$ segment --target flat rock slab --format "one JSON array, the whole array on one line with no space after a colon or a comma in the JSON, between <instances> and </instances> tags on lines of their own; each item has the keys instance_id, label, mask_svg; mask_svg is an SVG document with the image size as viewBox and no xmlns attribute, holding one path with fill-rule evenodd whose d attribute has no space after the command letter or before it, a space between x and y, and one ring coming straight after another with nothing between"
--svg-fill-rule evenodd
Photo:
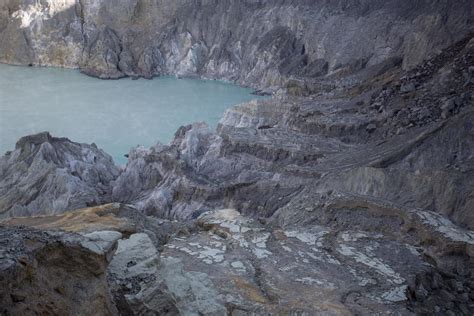
<instances>
[{"instance_id":1,"label":"flat rock slab","mask_svg":"<svg viewBox=\"0 0 474 316\"><path fill-rule=\"evenodd\" d=\"M233 311L274 312L317 312L336 315L347 314L357 311L363 313L378 313L389 312L410 313L406 308L406 296L407 280L426 268L417 250L408 244L384 240L382 235L351 231L336 232L320 227L270 230L232 210L223 210L203 214L198 221L203 230L198 233L174 239L164 247L160 272L177 302L186 302L186 307L194 306L197 310L203 292L198 292L194 297L190 294L198 289L186 284L187 291L177 289L175 282L186 276L188 284L193 279L200 284L208 284L208 293L217 314L220 306L232 307Z\"/></svg>"}]
</instances>

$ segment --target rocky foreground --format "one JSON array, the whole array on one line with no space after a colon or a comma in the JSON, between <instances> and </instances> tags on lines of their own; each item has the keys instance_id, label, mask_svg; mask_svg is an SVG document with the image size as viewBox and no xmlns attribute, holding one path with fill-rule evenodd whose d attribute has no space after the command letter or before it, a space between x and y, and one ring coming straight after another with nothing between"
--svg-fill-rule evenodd
<instances>
[{"instance_id":1,"label":"rocky foreground","mask_svg":"<svg viewBox=\"0 0 474 316\"><path fill-rule=\"evenodd\" d=\"M51 314L90 315L258 315L262 314L327 315L419 314L472 315L474 311L474 45L471 1L334 1L276 1L161 1L158 5L148 1L66 1L43 1L36 4L12 0L0 4L0 60L8 63L78 67L88 74L104 78L174 74L225 79L275 93L272 98L229 108L215 132L201 122L180 128L171 144L132 149L126 167L119 169L107 154L93 145L80 144L44 133L21 138L14 149L0 158L0 313L8 315Z\"/></svg>"}]
</instances>

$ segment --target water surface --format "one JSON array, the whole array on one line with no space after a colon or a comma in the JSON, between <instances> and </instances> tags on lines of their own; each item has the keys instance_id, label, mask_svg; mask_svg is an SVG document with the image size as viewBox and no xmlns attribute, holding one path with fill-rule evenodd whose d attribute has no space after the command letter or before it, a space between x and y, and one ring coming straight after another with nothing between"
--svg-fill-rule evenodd
<instances>
[{"instance_id":1,"label":"water surface","mask_svg":"<svg viewBox=\"0 0 474 316\"><path fill-rule=\"evenodd\" d=\"M231 106L257 98L252 91L235 85L210 80L179 79L172 77L162 77L151 80L140 79L102 80L89 77L73 70L50 68L18 67L0 64L0 155L13 148L16 141L23 136L48 130L54 136L67 137L74 141L88 143L94 142L112 156L117 164L123 164L127 161L124 155L133 147L138 145L151 146L158 142L169 143L178 127L195 122L206 122L212 127L216 126L224 111Z\"/></svg>"}]
</instances>

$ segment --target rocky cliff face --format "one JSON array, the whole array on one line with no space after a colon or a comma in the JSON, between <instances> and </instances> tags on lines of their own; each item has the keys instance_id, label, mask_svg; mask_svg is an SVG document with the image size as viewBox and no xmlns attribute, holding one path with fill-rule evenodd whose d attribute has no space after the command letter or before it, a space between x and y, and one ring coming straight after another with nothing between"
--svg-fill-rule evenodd
<instances>
[{"instance_id":1,"label":"rocky cliff face","mask_svg":"<svg viewBox=\"0 0 474 316\"><path fill-rule=\"evenodd\" d=\"M107 270L107 283L113 307L104 311L123 314L246 315L282 312L300 314L473 314L474 220L472 210L474 203L474 50L472 1L145 1L9 1L0 3L0 60L9 63L78 67L88 74L103 78L168 74L224 79L277 92L269 99L247 103L228 110L215 131L200 123L179 128L171 144L132 149L125 170L118 170L108 156L93 145L80 144L42 134L21 138L14 151L0 158L0 213L3 217L43 214L51 216L3 220L6 227L31 226L34 232L24 228L4 228L23 239L36 238L37 230L54 231L60 247L62 238L89 245L109 239L108 252L99 255L111 260ZM54 294L54 287L37 282L30 285L5 278L26 294L41 286ZM22 311L23 296L9 296L4 294L7 311ZM106 202L126 202L59 214L72 209ZM102 273L100 279L87 279L105 298ZM7 258L19 272L22 268L21 257L8 253ZM27 253L37 254L26 241ZM48 260L39 263L52 271Z\"/></svg>"},{"instance_id":2,"label":"rocky cliff face","mask_svg":"<svg viewBox=\"0 0 474 316\"><path fill-rule=\"evenodd\" d=\"M390 60L400 61L405 69L411 68L429 56L464 36L472 27L473 6L471 1L425 1L393 0L381 2L372 0L356 1L242 1L238 0L214 1L205 0L195 1L150 1L146 0L106 1L73 0L61 1L39 1L7 0L0 3L0 61L17 64L50 65L79 68L88 74L103 78L118 78L126 75L147 77L163 74L198 76L235 81L241 84L262 88L282 86L289 78L315 78L331 74L345 74L370 66L382 64Z\"/></svg>"},{"instance_id":3,"label":"rocky cliff face","mask_svg":"<svg viewBox=\"0 0 474 316\"><path fill-rule=\"evenodd\" d=\"M110 299L106 278L107 258L117 245L118 233L89 235L89 237L70 234L63 232L47 232L34 230L26 228L11 228L0 226L0 281L2 285L0 291L0 310L3 315L33 315L37 314L58 315L84 315L88 314L101 315L116 315L116 310Z\"/></svg>"}]
</instances>

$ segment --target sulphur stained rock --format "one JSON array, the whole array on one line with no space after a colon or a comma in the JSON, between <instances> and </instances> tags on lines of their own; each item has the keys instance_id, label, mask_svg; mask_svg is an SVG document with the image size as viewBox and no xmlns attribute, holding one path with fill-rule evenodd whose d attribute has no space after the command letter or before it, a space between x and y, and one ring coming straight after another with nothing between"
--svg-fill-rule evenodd
<instances>
[{"instance_id":1,"label":"sulphur stained rock","mask_svg":"<svg viewBox=\"0 0 474 316\"><path fill-rule=\"evenodd\" d=\"M126 236L139 231L142 227L144 219L142 215L133 208L129 206L118 203L113 203L76 210L71 211L56 215L49 215L13 218L8 218L0 221L1 224L9 226L26 226L41 230L59 230L86 234L101 231L116 231Z\"/></svg>"}]
</instances>

